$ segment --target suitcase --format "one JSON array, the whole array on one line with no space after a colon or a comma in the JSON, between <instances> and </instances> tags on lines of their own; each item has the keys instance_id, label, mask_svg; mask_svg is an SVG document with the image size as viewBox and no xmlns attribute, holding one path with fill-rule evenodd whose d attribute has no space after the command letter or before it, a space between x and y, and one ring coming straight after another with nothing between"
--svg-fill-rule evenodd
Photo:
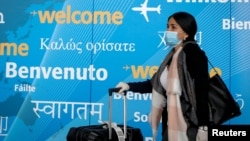
<instances>
[{"instance_id":1,"label":"suitcase","mask_svg":"<svg viewBox=\"0 0 250 141\"><path fill-rule=\"evenodd\" d=\"M108 109L109 113L108 118L109 118L108 122L105 122L99 125L80 126L78 127L71 127L68 132L67 137L67 141L143 141L143 136L141 131L140 128L130 127L132 126L127 126L126 119L126 92L124 94L124 100L123 104L124 112L124 119L123 124L117 124L112 122L112 93L117 92L121 89L119 88L111 88L108 90L109 96L109 105Z\"/></svg>"}]
</instances>

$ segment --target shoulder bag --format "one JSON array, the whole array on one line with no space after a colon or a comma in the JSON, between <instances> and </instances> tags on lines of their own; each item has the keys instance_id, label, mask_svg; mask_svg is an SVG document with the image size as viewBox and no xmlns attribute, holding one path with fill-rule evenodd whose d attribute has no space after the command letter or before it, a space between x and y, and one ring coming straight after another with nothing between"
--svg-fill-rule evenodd
<instances>
[{"instance_id":1,"label":"shoulder bag","mask_svg":"<svg viewBox=\"0 0 250 141\"><path fill-rule=\"evenodd\" d=\"M210 115L210 121L212 125L218 125L223 123L229 120L240 115L241 115L241 110L238 103L236 102L232 96L232 95L220 76L216 70L213 66L210 61L208 61L212 68L216 73L216 74L209 79L209 89L208 96Z\"/></svg>"}]
</instances>

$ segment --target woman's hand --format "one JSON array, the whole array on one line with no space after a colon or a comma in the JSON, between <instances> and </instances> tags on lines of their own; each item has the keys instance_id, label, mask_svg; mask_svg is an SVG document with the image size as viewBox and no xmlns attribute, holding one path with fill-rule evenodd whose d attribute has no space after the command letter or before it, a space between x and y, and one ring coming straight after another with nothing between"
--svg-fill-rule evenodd
<instances>
[{"instance_id":1,"label":"woman's hand","mask_svg":"<svg viewBox=\"0 0 250 141\"><path fill-rule=\"evenodd\" d=\"M118 93L120 94L124 94L124 90L125 91L129 90L129 85L127 83L123 82L119 82L116 86L116 88L121 88Z\"/></svg>"}]
</instances>

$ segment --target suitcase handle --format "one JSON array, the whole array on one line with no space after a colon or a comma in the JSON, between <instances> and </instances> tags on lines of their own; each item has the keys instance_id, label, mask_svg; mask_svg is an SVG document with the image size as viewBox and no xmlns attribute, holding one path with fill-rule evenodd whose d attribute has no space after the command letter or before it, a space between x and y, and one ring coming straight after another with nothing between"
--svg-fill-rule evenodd
<instances>
[{"instance_id":1,"label":"suitcase handle","mask_svg":"<svg viewBox=\"0 0 250 141\"><path fill-rule=\"evenodd\" d=\"M109 134L109 140L111 140L112 136L112 124L111 126L112 122L112 94L116 92L120 92L118 91L122 88L118 87L120 88L110 88L108 89L109 95L109 109L108 107L109 114L109 118L108 116L109 120L108 122ZM124 99L123 97L124 101L123 103L124 105L123 104L124 112L124 131L123 136L124 140L126 139L127 135L127 122L126 115L127 117L126 109L127 105L126 107L126 97L127 91L124 91L124 95L123 93ZM118 138L119 140L119 135Z\"/></svg>"},{"instance_id":2,"label":"suitcase handle","mask_svg":"<svg viewBox=\"0 0 250 141\"><path fill-rule=\"evenodd\" d=\"M109 88L108 92L109 90L109 96L113 96L111 95L115 92L120 92L118 91L122 88L120 87L116 88ZM127 91L125 91L124 94L125 96L127 93Z\"/></svg>"}]
</instances>

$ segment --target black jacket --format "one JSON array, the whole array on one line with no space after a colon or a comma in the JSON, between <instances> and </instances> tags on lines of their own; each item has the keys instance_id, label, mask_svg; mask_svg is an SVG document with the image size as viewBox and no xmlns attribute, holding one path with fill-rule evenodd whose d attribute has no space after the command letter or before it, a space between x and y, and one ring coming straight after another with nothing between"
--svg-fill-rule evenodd
<instances>
[{"instance_id":1,"label":"black jacket","mask_svg":"<svg viewBox=\"0 0 250 141\"><path fill-rule=\"evenodd\" d=\"M198 128L198 126L207 125L208 125L209 121L209 117L208 102L208 80L209 76L208 69L208 64L207 57L204 51L203 52L197 44L190 43L192 44L187 44L183 47L182 51L185 57L185 65L187 69L187 71L189 74L194 83L195 93L195 105L194 105L196 113L197 119L197 123L189 123L191 127ZM142 93L148 93L152 92L153 83L152 85L152 79L146 80L147 81L127 83L130 87L130 91ZM166 108L163 112L162 119L162 129L163 127L162 133L163 135L166 128L167 118L167 113ZM196 135L196 131L194 131L194 133L193 137L189 137L194 139ZM169 54L174 51L172 49ZM171 61L166 62L169 64ZM182 106L186 104L181 103L183 104Z\"/></svg>"}]
</instances>

